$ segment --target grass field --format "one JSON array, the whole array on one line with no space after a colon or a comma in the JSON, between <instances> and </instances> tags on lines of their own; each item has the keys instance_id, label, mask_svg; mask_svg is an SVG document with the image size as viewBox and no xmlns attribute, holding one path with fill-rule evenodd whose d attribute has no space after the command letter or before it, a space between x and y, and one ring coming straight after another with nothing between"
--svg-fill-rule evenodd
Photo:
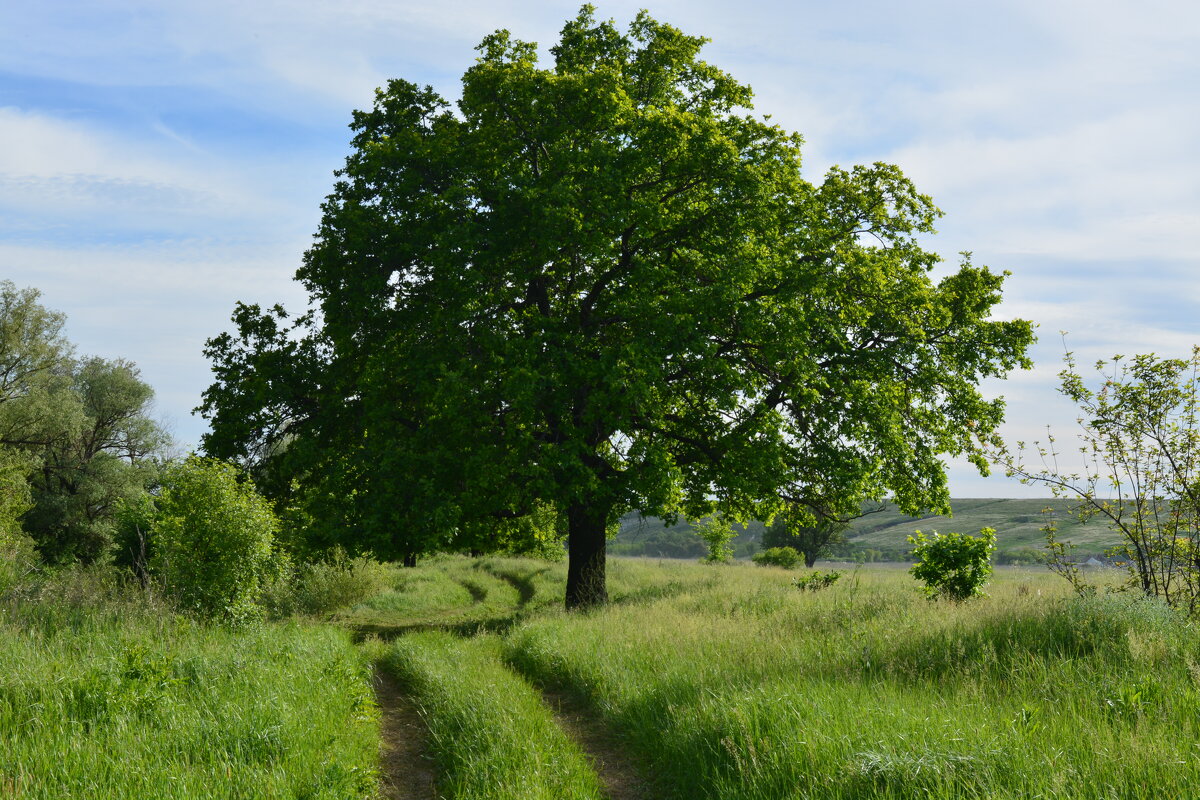
<instances>
[{"instance_id":1,"label":"grass field","mask_svg":"<svg viewBox=\"0 0 1200 800\"><path fill-rule=\"evenodd\" d=\"M566 614L551 607L525 618L466 657L446 654L451 640L404 637L396 645L404 660L446 665L426 670L465 695L475 680L493 686L499 665L536 688L570 692L607 729L646 782L646 796L666 798L811 798L1190 797L1200 788L1196 744L1200 709L1194 658L1200 639L1190 624L1156 604L1118 595L1082 600L1067 596L1064 585L1044 572L1000 570L987 598L959 606L929 603L903 570L867 567L820 593L800 593L783 570L619 561L612 565L616 584L657 583L656 593L628 592L610 607L590 614ZM455 749L472 738L461 733L437 741L458 777L472 771L473 755ZM507 777L533 796L552 790L538 783L540 773L510 758ZM434 728L441 714L437 690L412 685ZM479 755L478 768L494 775L497 763ZM493 735L498 725L479 722Z\"/></svg>"},{"instance_id":2,"label":"grass field","mask_svg":"<svg viewBox=\"0 0 1200 800\"><path fill-rule=\"evenodd\" d=\"M565 565L513 558L437 557L414 569L389 568L388 589L325 622L279 622L236 631L192 622L134 594L91 585L80 571L0 603L0 797L351 798L414 796L380 788L380 714L372 695L371 664L388 671L417 713L417 736L436 777L421 797L467 800L554 798L765 800L836 798L1191 798L1200 793L1200 634L1192 623L1157 604L1118 593L1079 599L1047 571L998 568L987 596L961 605L926 601L904 569L889 565L847 569L830 589L799 592L792 572L746 565L709 566L675 560L615 559L610 563L611 606L583 614L560 610Z\"/></svg>"},{"instance_id":3,"label":"grass field","mask_svg":"<svg viewBox=\"0 0 1200 800\"><path fill-rule=\"evenodd\" d=\"M285 623L237 631L191 622L135 595L123 596L86 573L70 573L39 587L37 595L10 596L0 603L0 797L37 799L94 798L114 799L301 798L335 800L371 797L378 782L378 715L368 678L370 664L352 644L349 633L331 626Z\"/></svg>"}]
</instances>

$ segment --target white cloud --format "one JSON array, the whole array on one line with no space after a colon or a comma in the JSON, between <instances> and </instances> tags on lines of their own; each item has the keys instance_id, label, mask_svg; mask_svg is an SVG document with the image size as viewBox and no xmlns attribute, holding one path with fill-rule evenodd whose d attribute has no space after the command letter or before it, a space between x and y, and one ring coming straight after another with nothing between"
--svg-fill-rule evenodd
<instances>
[{"instance_id":1,"label":"white cloud","mask_svg":"<svg viewBox=\"0 0 1200 800\"><path fill-rule=\"evenodd\" d=\"M293 133L345 144L350 109L369 106L374 88L395 76L430 84L452 99L481 37L500 26L547 49L578 0L429 3L406 0L265 0L249 3L232 0L49 0L0 5L0 70L37 83L19 108L0 108L0 244L0 274L47 290L47 303L67 310L80 346L143 361L161 399L185 428L208 374L198 344L223 327L234 300L300 299L290 277L317 221L319 203L343 152L330 145L297 148ZM1013 270L999 313L1042 323L1036 370L987 387L1010 396L1009 434L1031 439L1047 423L1072 425L1073 412L1055 391L1063 328L1083 363L1118 352L1186 353L1194 338L1191 308L1199 301L1200 205L1200 116L1192 99L1200 76L1200 5L1174 0L1007 0L990 4L921 0L901 4L859 0L828 4L664 0L651 11L657 18L714 39L704 56L757 89L757 111L806 136L806 174L817 180L827 164L895 161L948 213L930 246L944 254L973 249L977 262ZM598 15L625 25L644 2L601 3ZM155 89L181 114L159 116ZM954 487L979 487L956 465ZM60 82L75 88L42 103Z\"/></svg>"},{"instance_id":2,"label":"white cloud","mask_svg":"<svg viewBox=\"0 0 1200 800\"><path fill-rule=\"evenodd\" d=\"M0 274L20 286L33 286L43 291L42 304L67 314L67 333L81 353L130 359L139 365L146 380L155 388L160 409L172 420L182 445L196 445L205 425L189 413L212 378L201 351L205 340L231 327L229 317L237 301L270 305L280 301L294 311L304 309L306 298L291 278L306 242L300 239L272 246L230 246L205 242L177 243L166 246L62 248L40 245L0 244Z\"/></svg>"}]
</instances>

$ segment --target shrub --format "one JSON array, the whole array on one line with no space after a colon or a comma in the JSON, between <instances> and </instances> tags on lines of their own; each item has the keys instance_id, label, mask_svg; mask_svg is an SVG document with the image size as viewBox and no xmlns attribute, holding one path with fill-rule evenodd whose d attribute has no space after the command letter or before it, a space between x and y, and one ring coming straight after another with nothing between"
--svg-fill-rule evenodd
<instances>
[{"instance_id":1,"label":"shrub","mask_svg":"<svg viewBox=\"0 0 1200 800\"><path fill-rule=\"evenodd\" d=\"M720 516L715 516L691 523L693 530L704 542L707 546L708 552L702 560L706 563L725 563L731 561L734 551L729 542L735 537L730 521Z\"/></svg>"},{"instance_id":2,"label":"shrub","mask_svg":"<svg viewBox=\"0 0 1200 800\"><path fill-rule=\"evenodd\" d=\"M37 554L33 540L18 530L0 528L0 596L26 582L31 575L35 573L40 565L40 559Z\"/></svg>"},{"instance_id":3,"label":"shrub","mask_svg":"<svg viewBox=\"0 0 1200 800\"><path fill-rule=\"evenodd\" d=\"M943 596L957 602L982 594L982 588L992 571L990 557L996 545L995 529L983 527L978 537L957 533L938 534L935 530L929 538L918 530L915 537L908 537L909 543L913 545L913 554L918 560L910 570L910 574L925 583L924 592L931 600Z\"/></svg>"},{"instance_id":4,"label":"shrub","mask_svg":"<svg viewBox=\"0 0 1200 800\"><path fill-rule=\"evenodd\" d=\"M268 501L229 463L193 456L167 471L152 524L153 570L162 577L165 586L183 607L207 616L237 623L253 619L262 613L257 604L272 567L274 535L279 525Z\"/></svg>"},{"instance_id":5,"label":"shrub","mask_svg":"<svg viewBox=\"0 0 1200 800\"><path fill-rule=\"evenodd\" d=\"M32 465L29 459L11 448L0 445L0 535L18 533L21 527L19 520L32 506L32 498L27 478Z\"/></svg>"},{"instance_id":6,"label":"shrub","mask_svg":"<svg viewBox=\"0 0 1200 800\"><path fill-rule=\"evenodd\" d=\"M118 502L113 516L115 523L113 541L112 563L118 567L126 569L136 577L142 587L147 588L153 552L151 533L157 509L153 497L148 494L133 498L125 498Z\"/></svg>"},{"instance_id":7,"label":"shrub","mask_svg":"<svg viewBox=\"0 0 1200 800\"><path fill-rule=\"evenodd\" d=\"M801 555L796 549L790 546L769 548L754 555L751 561L760 566L776 566L788 569L794 568L801 560Z\"/></svg>"},{"instance_id":8,"label":"shrub","mask_svg":"<svg viewBox=\"0 0 1200 800\"><path fill-rule=\"evenodd\" d=\"M303 612L316 615L331 613L364 601L389 588L389 576L387 568L382 564L366 556L350 559L342 548L338 547L333 550L325 560L300 565L295 572L294 592L296 608Z\"/></svg>"},{"instance_id":9,"label":"shrub","mask_svg":"<svg viewBox=\"0 0 1200 800\"><path fill-rule=\"evenodd\" d=\"M841 572L833 571L824 574L819 571L815 571L804 578L793 578L793 585L802 591L815 592L833 585L841 576Z\"/></svg>"}]
</instances>

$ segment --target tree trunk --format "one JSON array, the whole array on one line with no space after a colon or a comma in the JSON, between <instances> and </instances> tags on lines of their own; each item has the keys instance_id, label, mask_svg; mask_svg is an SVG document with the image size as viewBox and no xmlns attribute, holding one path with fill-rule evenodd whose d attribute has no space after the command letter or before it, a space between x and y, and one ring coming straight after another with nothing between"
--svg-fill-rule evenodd
<instances>
[{"instance_id":1,"label":"tree trunk","mask_svg":"<svg viewBox=\"0 0 1200 800\"><path fill-rule=\"evenodd\" d=\"M814 568L818 555L818 551L812 550L814 551L804 551L803 554L804 561L807 568Z\"/></svg>"},{"instance_id":2,"label":"tree trunk","mask_svg":"<svg viewBox=\"0 0 1200 800\"><path fill-rule=\"evenodd\" d=\"M581 503L568 506L568 571L565 600L566 609L584 608L605 604L608 600L606 585L606 544L608 509L596 505Z\"/></svg>"},{"instance_id":3,"label":"tree trunk","mask_svg":"<svg viewBox=\"0 0 1200 800\"><path fill-rule=\"evenodd\" d=\"M416 553L406 553L403 557L402 563L405 568L413 568L417 567L418 557Z\"/></svg>"}]
</instances>

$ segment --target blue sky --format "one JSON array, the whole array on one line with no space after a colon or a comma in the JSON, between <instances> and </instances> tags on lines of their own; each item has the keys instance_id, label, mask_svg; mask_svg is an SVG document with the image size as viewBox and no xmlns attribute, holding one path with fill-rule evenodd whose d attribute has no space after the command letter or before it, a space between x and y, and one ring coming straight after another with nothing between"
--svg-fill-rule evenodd
<instances>
[{"instance_id":1,"label":"blue sky","mask_svg":"<svg viewBox=\"0 0 1200 800\"><path fill-rule=\"evenodd\" d=\"M205 339L225 329L236 300L302 306L303 294L291 280L347 147L350 110L369 106L375 88L394 76L433 86L451 99L481 37L499 27L548 47L578 7L574 2L241 1L47 0L0 4L0 277L42 290L45 304L69 314L68 333L82 352L134 360L157 391L159 412L185 447L197 442L205 423L189 414L211 377L200 350ZM817 181L828 166L883 161L897 163L947 213L930 245L952 262L959 250L973 250L976 262L1012 271L1000 316L1030 318L1040 325L1035 370L987 387L1009 398L1008 437L1036 439L1048 424L1069 435L1075 413L1054 391L1063 348L1060 329L1084 362L1119 352L1184 355L1196 341L1200 277L1200 4L1154 0L1140 2L1004 0L985 4L955 2L721 3L692 0L648 5L654 17L712 39L704 57L755 88L757 111L806 136L806 176ZM1044 495L1001 478L980 479L964 465L950 465L955 496ZM598 14L626 24L644 3L598 3Z\"/></svg>"}]
</instances>

